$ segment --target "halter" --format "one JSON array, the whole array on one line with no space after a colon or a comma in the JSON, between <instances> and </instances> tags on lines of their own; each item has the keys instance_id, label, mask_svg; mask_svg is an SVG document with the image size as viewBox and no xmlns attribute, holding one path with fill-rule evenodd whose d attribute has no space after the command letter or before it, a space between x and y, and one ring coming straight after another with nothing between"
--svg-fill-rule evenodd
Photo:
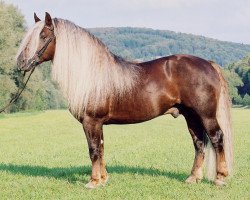
<instances>
[{"instance_id":1,"label":"halter","mask_svg":"<svg viewBox=\"0 0 250 200\"><path fill-rule=\"evenodd\" d=\"M53 30L54 31L53 26L52 28L48 26L43 26L45 27L51 31L52 33L53 31L53 36L46 38L46 41L43 47L35 53L35 54L29 61L29 65L34 65L33 69L34 67L35 69L35 65L34 64L39 62L41 57L46 50L48 46L52 41L55 37ZM29 70L29 67L28 68Z\"/></svg>"},{"instance_id":2,"label":"halter","mask_svg":"<svg viewBox=\"0 0 250 200\"><path fill-rule=\"evenodd\" d=\"M53 36L46 38L46 41L43 47L39 50L36 53L29 62L29 65L27 69L29 69L30 64L32 66L31 71L26 80L25 82L24 79L26 72L23 73L23 78L22 83L23 87L22 88L20 87L6 105L0 109L0 113L4 112L8 107L9 107L18 99L25 88L31 76L35 69L36 65L33 65L38 62L40 61L36 59L38 58L39 60L40 58L46 50L48 46L55 37L54 32L53 35ZM47 26L43 26L47 28L53 33L53 28Z\"/></svg>"}]
</instances>

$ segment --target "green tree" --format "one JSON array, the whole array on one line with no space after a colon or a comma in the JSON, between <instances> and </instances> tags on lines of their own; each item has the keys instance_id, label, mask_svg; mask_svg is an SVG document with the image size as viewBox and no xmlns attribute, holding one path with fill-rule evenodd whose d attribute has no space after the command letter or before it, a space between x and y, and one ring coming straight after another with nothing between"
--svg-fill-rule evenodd
<instances>
[{"instance_id":1,"label":"green tree","mask_svg":"<svg viewBox=\"0 0 250 200\"><path fill-rule=\"evenodd\" d=\"M4 105L10 99L13 94L21 84L20 80L22 77L15 64L15 56L19 45L24 35L25 31L25 24L24 17L17 8L11 5L6 4L1 1L0 4L0 73L0 107ZM55 83L51 79L50 72L51 74L51 68L50 63L46 63L36 68L35 72L33 73L29 82L28 83L26 88L18 100L14 105L9 108L9 111L14 112L20 110L41 110L46 109L65 108L66 106L65 102L62 96Z\"/></svg>"},{"instance_id":2,"label":"green tree","mask_svg":"<svg viewBox=\"0 0 250 200\"><path fill-rule=\"evenodd\" d=\"M242 104L245 105L250 105L250 95L246 94L245 94L242 100Z\"/></svg>"},{"instance_id":3,"label":"green tree","mask_svg":"<svg viewBox=\"0 0 250 200\"><path fill-rule=\"evenodd\" d=\"M241 96L239 95L238 88L239 87L243 85L242 79L240 77L235 71L227 69L224 69L223 71L226 79L228 83L229 93L232 100L233 104L241 104L242 100Z\"/></svg>"},{"instance_id":4,"label":"green tree","mask_svg":"<svg viewBox=\"0 0 250 200\"><path fill-rule=\"evenodd\" d=\"M16 85L18 80L17 71L15 64L15 55L19 44L23 36L25 30L24 25L24 20L23 16L14 6L5 4L4 2L0 2L0 59L0 105L3 105L11 96L11 92L13 92L17 89Z\"/></svg>"},{"instance_id":5,"label":"green tree","mask_svg":"<svg viewBox=\"0 0 250 200\"><path fill-rule=\"evenodd\" d=\"M235 97L236 90L240 97L237 97L238 102L235 102L239 104L244 103L242 104L246 105L248 101L248 97L250 94L250 54L242 59L227 66L227 68L231 75L229 79L229 83L232 83L235 88L234 89L234 94L233 94ZM242 81L239 81L239 77L240 79Z\"/></svg>"}]
</instances>

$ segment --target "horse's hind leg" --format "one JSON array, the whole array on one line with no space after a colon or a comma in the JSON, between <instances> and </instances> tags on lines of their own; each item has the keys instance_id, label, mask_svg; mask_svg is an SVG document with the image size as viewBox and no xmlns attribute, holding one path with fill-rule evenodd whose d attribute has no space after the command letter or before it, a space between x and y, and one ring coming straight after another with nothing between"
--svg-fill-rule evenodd
<instances>
[{"instance_id":1,"label":"horse's hind leg","mask_svg":"<svg viewBox=\"0 0 250 200\"><path fill-rule=\"evenodd\" d=\"M192 169L191 174L186 180L187 183L194 183L198 182L203 178L203 174L202 169L204 161L205 153L206 137L202 123L200 118L197 114L190 110L184 110L182 112L187 122L188 128L192 138L195 150L195 157Z\"/></svg>"},{"instance_id":2,"label":"horse's hind leg","mask_svg":"<svg viewBox=\"0 0 250 200\"><path fill-rule=\"evenodd\" d=\"M209 138L215 151L216 157L216 171L215 184L220 186L225 184L224 179L227 175L228 177L228 172L225 159L225 155L223 141L223 133L220 127L216 118L217 117L204 117L203 119L203 123Z\"/></svg>"}]
</instances>

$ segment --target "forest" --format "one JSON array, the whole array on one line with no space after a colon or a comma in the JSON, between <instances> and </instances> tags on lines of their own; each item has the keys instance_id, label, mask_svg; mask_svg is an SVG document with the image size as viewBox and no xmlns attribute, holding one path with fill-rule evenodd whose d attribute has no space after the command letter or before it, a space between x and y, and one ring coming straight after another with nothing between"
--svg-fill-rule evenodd
<instances>
[{"instance_id":1,"label":"forest","mask_svg":"<svg viewBox=\"0 0 250 200\"><path fill-rule=\"evenodd\" d=\"M241 59L250 53L250 45L238 44L240 43L227 42L196 35L181 33L165 30L155 30L148 28L140 28L123 27L119 28L101 28L89 29L89 31L99 38L103 42L107 45L112 52L125 58L133 61L134 59L143 61L174 54L191 54L208 60L212 60L223 66Z\"/></svg>"},{"instance_id":2,"label":"forest","mask_svg":"<svg viewBox=\"0 0 250 200\"><path fill-rule=\"evenodd\" d=\"M128 60L133 60L142 61L149 60L173 54L190 54L198 56L208 60L213 60L222 66L229 85L230 94L233 104L244 105L250 105L250 45L223 41L190 34L181 33L165 30L155 30L147 28L141 28L122 27L118 28L103 28L87 29L107 45L112 52ZM0 94L0 108L10 99L21 84L21 76L15 64L15 56L21 41L27 29L27 25L21 12L14 6L1 1L0 4ZM59 88L53 81L50 74L51 70L51 63L45 63L38 67L35 71L25 90L19 99L7 112L13 112L25 110L38 110L66 108L67 104L63 98Z\"/></svg>"}]
</instances>

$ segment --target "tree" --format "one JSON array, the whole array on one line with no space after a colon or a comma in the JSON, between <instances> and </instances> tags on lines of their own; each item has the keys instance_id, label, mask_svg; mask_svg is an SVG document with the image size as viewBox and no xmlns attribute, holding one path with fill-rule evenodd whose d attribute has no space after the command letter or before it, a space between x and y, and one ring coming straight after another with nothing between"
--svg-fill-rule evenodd
<instances>
[{"instance_id":1,"label":"tree","mask_svg":"<svg viewBox=\"0 0 250 200\"><path fill-rule=\"evenodd\" d=\"M242 104L245 105L250 105L250 95L246 94L245 94L242 100Z\"/></svg>"},{"instance_id":2,"label":"tree","mask_svg":"<svg viewBox=\"0 0 250 200\"><path fill-rule=\"evenodd\" d=\"M230 96L232 100L233 104L241 104L242 99L240 95L239 96L238 87L239 87L243 85L242 79L240 77L236 72L227 68L223 69L224 75L228 83L229 93Z\"/></svg>"},{"instance_id":3,"label":"tree","mask_svg":"<svg viewBox=\"0 0 250 200\"><path fill-rule=\"evenodd\" d=\"M248 101L248 97L250 94L250 54L242 59L227 66L228 71L230 71L230 73L229 84L233 85L235 87L233 96L237 96L236 93L236 89L239 96L239 97L235 98L239 101L235 103L241 104L242 102L245 106L249 101Z\"/></svg>"},{"instance_id":4,"label":"tree","mask_svg":"<svg viewBox=\"0 0 250 200\"><path fill-rule=\"evenodd\" d=\"M15 64L15 56L19 45L24 35L25 31L25 24L24 17L17 8L11 5L6 4L1 1L0 4L0 73L0 107L6 103L21 84L21 79L22 77ZM13 112L20 110L28 110L26 109L39 110L61 108L65 108L66 105L61 93L58 91L57 86L51 79L50 75L51 71L50 63L45 63L38 67L32 75L28 83L26 88L18 100L14 105L10 107L8 111Z\"/></svg>"},{"instance_id":5,"label":"tree","mask_svg":"<svg viewBox=\"0 0 250 200\"><path fill-rule=\"evenodd\" d=\"M3 105L11 96L11 92L14 92L16 89L16 82L18 78L16 74L15 60L14 60L18 45L22 38L23 34L25 30L24 25L24 19L22 15L15 7L11 5L7 5L3 2L0 2L0 59L0 105Z\"/></svg>"}]
</instances>

